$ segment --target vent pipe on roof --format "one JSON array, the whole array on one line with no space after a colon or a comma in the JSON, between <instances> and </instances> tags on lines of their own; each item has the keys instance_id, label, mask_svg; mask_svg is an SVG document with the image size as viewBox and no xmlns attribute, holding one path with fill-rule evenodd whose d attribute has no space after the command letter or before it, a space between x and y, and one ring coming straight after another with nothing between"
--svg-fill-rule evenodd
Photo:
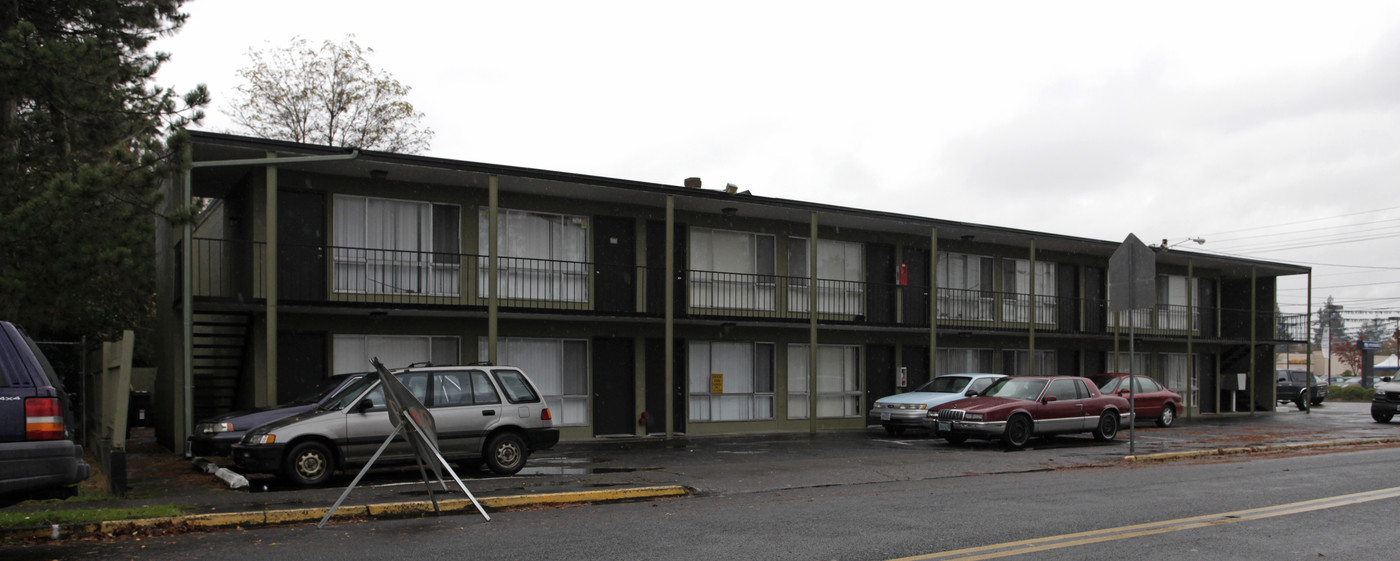
<instances>
[{"instance_id":1,"label":"vent pipe on roof","mask_svg":"<svg viewBox=\"0 0 1400 561\"><path fill-rule=\"evenodd\" d=\"M697 177L689 177L684 180L684 187L692 189L700 189L702 185L701 178Z\"/></svg>"}]
</instances>

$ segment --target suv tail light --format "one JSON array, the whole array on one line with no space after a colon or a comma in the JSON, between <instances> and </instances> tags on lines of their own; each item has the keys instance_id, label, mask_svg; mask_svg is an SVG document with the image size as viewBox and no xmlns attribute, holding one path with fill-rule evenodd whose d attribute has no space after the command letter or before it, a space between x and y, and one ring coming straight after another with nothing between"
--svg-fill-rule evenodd
<instances>
[{"instance_id":1,"label":"suv tail light","mask_svg":"<svg viewBox=\"0 0 1400 561\"><path fill-rule=\"evenodd\" d=\"M552 416L549 409L547 407L542 409L540 417L540 420L552 420Z\"/></svg>"},{"instance_id":2,"label":"suv tail light","mask_svg":"<svg viewBox=\"0 0 1400 561\"><path fill-rule=\"evenodd\" d=\"M25 405L26 427L26 440L62 440L64 436L63 418L59 399L54 397L26 398Z\"/></svg>"}]
</instances>

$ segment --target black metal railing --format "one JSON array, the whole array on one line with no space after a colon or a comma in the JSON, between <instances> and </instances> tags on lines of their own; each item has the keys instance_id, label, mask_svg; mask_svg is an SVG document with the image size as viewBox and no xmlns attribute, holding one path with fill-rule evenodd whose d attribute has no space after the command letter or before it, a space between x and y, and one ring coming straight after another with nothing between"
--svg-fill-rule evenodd
<instances>
[{"instance_id":1,"label":"black metal railing","mask_svg":"<svg viewBox=\"0 0 1400 561\"><path fill-rule=\"evenodd\" d=\"M1104 300L1002 292L853 281L790 276L685 270L672 275L658 267L499 256L494 280L485 256L470 254L282 244L277 261L279 300L332 305L354 303L485 308L493 281L500 307L518 311L570 311L588 313L662 316L664 283L675 282L675 310L678 317L748 320L809 321L814 289L817 319L824 323L928 328L929 294L936 294L937 325L941 328L975 331L1104 334L1131 325L1142 334L1214 337L1218 318L1221 337L1248 338L1249 311L1168 305L1121 314L1109 314ZM265 298L264 268L268 266L266 245L261 242L197 238L193 239L193 296L213 300L252 301ZM1259 338L1282 341L1307 341L1306 315L1260 312L1255 320Z\"/></svg>"}]
</instances>

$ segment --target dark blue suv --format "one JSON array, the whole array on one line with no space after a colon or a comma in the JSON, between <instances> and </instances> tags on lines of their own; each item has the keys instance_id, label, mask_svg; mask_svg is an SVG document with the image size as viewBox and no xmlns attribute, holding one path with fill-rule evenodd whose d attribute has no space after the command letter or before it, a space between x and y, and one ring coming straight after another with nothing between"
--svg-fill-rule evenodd
<instances>
[{"instance_id":1,"label":"dark blue suv","mask_svg":"<svg viewBox=\"0 0 1400 561\"><path fill-rule=\"evenodd\" d=\"M75 484L89 477L91 468L83 461L83 449L73 441L74 422L69 400L54 369L32 339L16 326L0 320L0 506L7 506L23 500L42 498L66 498L76 494Z\"/></svg>"}]
</instances>

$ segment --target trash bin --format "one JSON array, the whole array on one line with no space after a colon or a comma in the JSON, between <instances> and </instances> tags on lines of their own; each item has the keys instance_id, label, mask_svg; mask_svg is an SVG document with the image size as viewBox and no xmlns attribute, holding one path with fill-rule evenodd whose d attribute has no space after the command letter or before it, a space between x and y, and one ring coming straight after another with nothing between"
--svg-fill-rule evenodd
<instances>
[{"instance_id":1,"label":"trash bin","mask_svg":"<svg viewBox=\"0 0 1400 561\"><path fill-rule=\"evenodd\" d=\"M151 417L151 396L149 391L138 391L134 390L130 392L130 400L128 406L128 418L127 423L128 427L149 427L154 426Z\"/></svg>"}]
</instances>

